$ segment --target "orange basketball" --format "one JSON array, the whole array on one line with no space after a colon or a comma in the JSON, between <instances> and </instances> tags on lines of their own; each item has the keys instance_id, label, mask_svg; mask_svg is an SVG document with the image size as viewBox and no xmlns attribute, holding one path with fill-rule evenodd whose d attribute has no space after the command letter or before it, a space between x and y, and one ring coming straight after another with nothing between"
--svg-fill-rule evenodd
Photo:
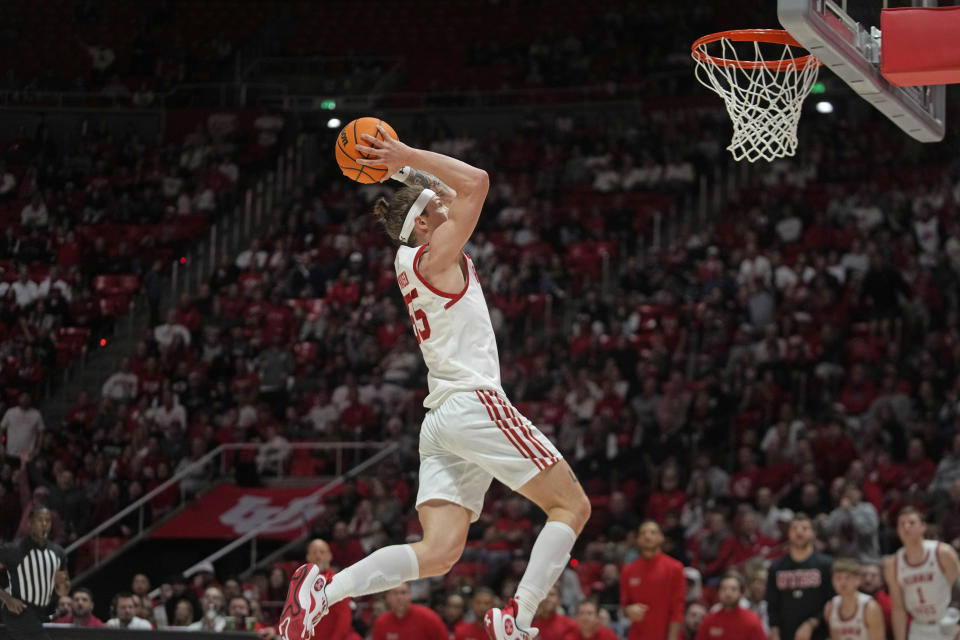
<instances>
[{"instance_id":1,"label":"orange basketball","mask_svg":"<svg viewBox=\"0 0 960 640\"><path fill-rule=\"evenodd\" d=\"M383 136L377 129L378 123L394 139L399 139L393 128L383 120L373 117L363 117L354 120L347 124L337 136L335 148L335 158L343 174L352 180L365 184L374 183L380 181L387 170L386 166L365 166L356 162L356 158L364 158L370 156L357 150L355 145L370 146L360 135L366 134L383 140Z\"/></svg>"}]
</instances>

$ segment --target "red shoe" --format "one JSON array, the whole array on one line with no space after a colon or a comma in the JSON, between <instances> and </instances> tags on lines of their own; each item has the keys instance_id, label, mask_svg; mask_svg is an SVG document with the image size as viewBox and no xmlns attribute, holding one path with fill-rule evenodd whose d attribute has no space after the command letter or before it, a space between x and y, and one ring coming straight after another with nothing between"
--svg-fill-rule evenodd
<instances>
[{"instance_id":1,"label":"red shoe","mask_svg":"<svg viewBox=\"0 0 960 640\"><path fill-rule=\"evenodd\" d=\"M519 628L516 624L516 614L518 607L515 599L511 598L506 606L502 608L494 608L487 611L484 617L484 627L490 640L533 640L538 637L539 631L535 628L524 630Z\"/></svg>"},{"instance_id":2,"label":"red shoe","mask_svg":"<svg viewBox=\"0 0 960 640\"><path fill-rule=\"evenodd\" d=\"M306 564L299 567L292 576L285 605L278 626L278 631L282 640L307 640L312 636L315 625L329 610L325 593L326 579L315 564Z\"/></svg>"}]
</instances>

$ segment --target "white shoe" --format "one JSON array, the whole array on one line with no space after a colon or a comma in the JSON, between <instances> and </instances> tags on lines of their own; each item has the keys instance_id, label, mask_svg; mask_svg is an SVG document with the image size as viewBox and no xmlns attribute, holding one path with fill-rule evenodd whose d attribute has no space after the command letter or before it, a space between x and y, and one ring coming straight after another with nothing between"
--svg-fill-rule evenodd
<instances>
[{"instance_id":1,"label":"white shoe","mask_svg":"<svg viewBox=\"0 0 960 640\"><path fill-rule=\"evenodd\" d=\"M534 640L540 634L537 628L522 629L517 626L516 621L517 604L515 599L511 598L505 607L489 609L484 617L484 627L490 640Z\"/></svg>"},{"instance_id":2,"label":"white shoe","mask_svg":"<svg viewBox=\"0 0 960 640\"><path fill-rule=\"evenodd\" d=\"M278 631L282 640L307 640L313 635L313 631L318 621L330 611L325 592L327 581L316 564L305 564L298 568L291 579L287 597L278 627Z\"/></svg>"}]
</instances>

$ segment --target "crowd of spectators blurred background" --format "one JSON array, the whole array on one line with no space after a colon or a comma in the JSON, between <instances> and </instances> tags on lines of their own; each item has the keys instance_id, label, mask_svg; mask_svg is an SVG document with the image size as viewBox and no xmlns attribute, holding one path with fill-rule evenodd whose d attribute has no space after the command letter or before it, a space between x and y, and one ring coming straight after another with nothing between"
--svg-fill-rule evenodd
<instances>
[{"instance_id":1,"label":"crowd of spectators blurred background","mask_svg":"<svg viewBox=\"0 0 960 640\"><path fill-rule=\"evenodd\" d=\"M904 140L877 119L804 116L800 158L761 166L704 220L690 220L670 243L650 244L656 224L697 204L702 179L712 184L729 125L721 112L698 105L610 118L600 112L523 114L512 131L469 134L427 116L403 139L463 158L491 173L491 192L469 251L484 286L501 349L503 386L518 408L555 441L591 495L593 515L552 605L574 616L583 597L593 597L603 622L620 631L620 571L637 556L637 525L652 518L665 532L664 550L686 566L689 615L713 603L720 578L732 567L747 573L746 597L762 610L766 561L783 554L785 527L799 511L813 518L821 550L872 564L896 547L891 518L905 505L923 510L936 536L960 549L960 290L960 168L951 153L957 138L927 149ZM424 367L394 282L393 252L367 210L386 186L356 187L325 165L273 213L267 228L239 255L225 255L209 280L161 312L162 267L207 224L235 203L236 185L257 168L239 141L215 141L202 131L175 145L89 127L67 144L54 142L43 126L6 147L0 167L0 268L0 375L3 447L0 459L0 513L17 515L0 519L0 540L23 535L28 507L39 502L54 509L53 540L69 543L216 447L229 442L263 442L260 453L235 460L235 480L253 485L275 475L330 475L330 458L290 448L291 441L395 441L400 451L372 476L348 482L311 526L341 568L383 545L416 538L417 433L425 392ZM295 559L241 581L206 568L186 578L133 575L129 593L76 593L59 611L85 620L92 602L112 601L119 625L188 626L212 608L268 627L275 622ZM434 606L451 632L471 602L511 595L543 515L495 486L458 567L444 579L411 585L410 598ZM527 47L471 44L462 64L485 72L509 66L522 86L575 84L603 68L617 78L648 75L650 64L626 57L612 67L598 28L578 38L536 40ZM47 391L48 374L110 331L135 298L151 308L151 325L96 394L81 393L63 425L45 425L35 399ZM214 466L196 469L148 504L147 524L218 479ZM638 20L673 20L672 10L635 9L597 23L614 34L634 31ZM363 636L390 603L374 599L356 608L355 629ZM103 533L128 538L136 529L135 516ZM669 29L653 51L674 50ZM150 601L151 582L162 586L159 600Z\"/></svg>"}]
</instances>

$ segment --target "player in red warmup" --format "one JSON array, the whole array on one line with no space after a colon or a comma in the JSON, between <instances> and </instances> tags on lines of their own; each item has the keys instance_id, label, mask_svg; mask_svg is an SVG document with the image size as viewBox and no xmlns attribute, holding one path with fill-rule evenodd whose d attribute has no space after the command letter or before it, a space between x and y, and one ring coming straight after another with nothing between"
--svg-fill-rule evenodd
<instances>
[{"instance_id":1,"label":"player in red warmup","mask_svg":"<svg viewBox=\"0 0 960 640\"><path fill-rule=\"evenodd\" d=\"M721 581L718 593L718 597L721 608L706 615L699 627L695 640L767 640L760 618L750 610L742 608L739 603L744 591L744 582L742 577L734 572L728 572Z\"/></svg>"},{"instance_id":2,"label":"player in red warmup","mask_svg":"<svg viewBox=\"0 0 960 640\"><path fill-rule=\"evenodd\" d=\"M601 624L599 613L599 608L596 602L592 600L583 600L577 608L575 627L566 633L565 640L619 640L617 634L609 628Z\"/></svg>"},{"instance_id":3,"label":"player in red warmup","mask_svg":"<svg viewBox=\"0 0 960 640\"><path fill-rule=\"evenodd\" d=\"M683 621L686 586L682 563L661 552L664 537L659 524L653 521L645 521L640 526L638 539L641 555L638 559L624 567L621 572L621 605L631 624L627 640L641 640L654 639L677 640Z\"/></svg>"},{"instance_id":4,"label":"player in red warmup","mask_svg":"<svg viewBox=\"0 0 960 640\"><path fill-rule=\"evenodd\" d=\"M488 610L483 623L491 640L531 640L538 635L532 624L536 610L568 562L573 545L590 516L590 504L578 480L553 443L512 405L502 387L497 344L484 294L471 259L463 251L475 228L490 184L486 172L451 157L405 145L377 127L384 140L363 134L358 164L388 167L384 174L405 184L389 201L381 197L373 210L390 239L399 244L394 265L398 284L428 371L427 413L421 426L419 444L420 466L416 505L424 536L420 542L383 547L327 580L312 564L295 571L279 626L284 640L308 640L316 623L338 601L394 589L408 580L443 575L460 559L471 523L477 521L493 477L539 506L548 516L531 549L527 568L507 606Z\"/></svg>"},{"instance_id":5,"label":"player in red warmup","mask_svg":"<svg viewBox=\"0 0 960 640\"><path fill-rule=\"evenodd\" d=\"M558 587L552 586L547 596L538 608L537 615L533 622L533 626L539 630L539 637L543 640L563 640L568 633L576 629L576 622L567 616L557 613L560 600Z\"/></svg>"},{"instance_id":6,"label":"player in red warmup","mask_svg":"<svg viewBox=\"0 0 960 640\"><path fill-rule=\"evenodd\" d=\"M496 600L494 592L490 589L481 587L475 591L469 605L476 619L470 622L463 620L457 624L454 633L454 640L487 640L487 635L483 622L485 614L495 606Z\"/></svg>"},{"instance_id":7,"label":"player in red warmup","mask_svg":"<svg viewBox=\"0 0 960 640\"><path fill-rule=\"evenodd\" d=\"M404 583L386 593L386 599L389 610L375 620L372 632L372 640L448 640L448 632L440 617L431 609L411 602L411 596L408 584Z\"/></svg>"}]
</instances>

